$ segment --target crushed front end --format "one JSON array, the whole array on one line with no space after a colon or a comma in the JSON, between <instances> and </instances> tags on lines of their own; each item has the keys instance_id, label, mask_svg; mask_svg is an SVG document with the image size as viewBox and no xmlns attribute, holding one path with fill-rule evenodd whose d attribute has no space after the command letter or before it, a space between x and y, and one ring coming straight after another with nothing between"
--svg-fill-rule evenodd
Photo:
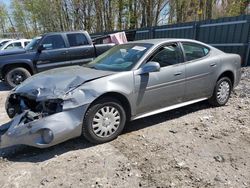
<instances>
[{"instance_id":1,"label":"crushed front end","mask_svg":"<svg viewBox=\"0 0 250 188\"><path fill-rule=\"evenodd\" d=\"M7 124L0 126L0 148L2 148L14 145L27 145L42 148L51 146L81 135L82 131L82 123L85 113L89 106L100 94L90 87L85 85L86 84L96 79L104 77L113 73L112 72L95 70L78 66L73 66L54 69L37 74L29 78L12 90L7 98L5 107L7 113L12 120Z\"/></svg>"},{"instance_id":2,"label":"crushed front end","mask_svg":"<svg viewBox=\"0 0 250 188\"><path fill-rule=\"evenodd\" d=\"M77 137L81 135L82 126L82 122L86 109L88 105L68 105L73 101L74 101L71 97L65 100L59 99L47 99L47 98L40 100L24 94L19 94L14 92L8 96L6 103L6 111L10 118L14 118L8 123L0 126L0 148L8 147L14 145L27 145L42 148L48 147L62 142L72 138ZM65 107L67 104L70 108Z\"/></svg>"}]
</instances>

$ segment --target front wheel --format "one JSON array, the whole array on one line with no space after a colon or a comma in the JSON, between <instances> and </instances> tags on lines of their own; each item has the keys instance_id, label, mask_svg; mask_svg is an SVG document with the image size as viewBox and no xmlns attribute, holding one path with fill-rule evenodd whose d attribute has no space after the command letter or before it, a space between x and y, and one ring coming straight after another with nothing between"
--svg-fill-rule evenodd
<instances>
[{"instance_id":1,"label":"front wheel","mask_svg":"<svg viewBox=\"0 0 250 188\"><path fill-rule=\"evenodd\" d=\"M96 102L88 109L86 113L84 118L83 123L82 133L85 138L92 143L98 144L107 142L112 140L116 138L122 131L125 125L126 119L126 114L120 102L111 98L105 98Z\"/></svg>"},{"instance_id":2,"label":"front wheel","mask_svg":"<svg viewBox=\"0 0 250 188\"><path fill-rule=\"evenodd\" d=\"M217 81L214 91L213 95L209 100L210 103L215 106L222 106L226 104L229 99L231 92L232 88L232 84L230 79L227 77L223 77Z\"/></svg>"},{"instance_id":3,"label":"front wheel","mask_svg":"<svg viewBox=\"0 0 250 188\"><path fill-rule=\"evenodd\" d=\"M22 67L14 67L16 68L9 69L5 75L5 81L9 86L13 88L14 87L18 85L24 81L26 79L31 76L30 72L26 69Z\"/></svg>"}]
</instances>

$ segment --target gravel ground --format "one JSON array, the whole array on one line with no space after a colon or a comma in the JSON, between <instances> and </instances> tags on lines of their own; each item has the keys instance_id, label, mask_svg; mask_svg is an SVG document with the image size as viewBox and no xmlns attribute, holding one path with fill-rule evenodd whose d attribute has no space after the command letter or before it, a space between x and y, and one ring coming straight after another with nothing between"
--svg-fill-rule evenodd
<instances>
[{"instance_id":1,"label":"gravel ground","mask_svg":"<svg viewBox=\"0 0 250 188\"><path fill-rule=\"evenodd\" d=\"M244 68L241 83L234 91L231 98L226 106L212 109L207 102L200 103L132 122L128 124L123 134L113 141L102 145L91 145L82 138L74 139L48 149L39 149L28 147L14 147L7 150L0 150L0 187L26 187L98 187L238 187L250 187L250 88L250 68ZM0 82L0 120L1 124L8 121L4 108L4 104L8 89Z\"/></svg>"}]
</instances>

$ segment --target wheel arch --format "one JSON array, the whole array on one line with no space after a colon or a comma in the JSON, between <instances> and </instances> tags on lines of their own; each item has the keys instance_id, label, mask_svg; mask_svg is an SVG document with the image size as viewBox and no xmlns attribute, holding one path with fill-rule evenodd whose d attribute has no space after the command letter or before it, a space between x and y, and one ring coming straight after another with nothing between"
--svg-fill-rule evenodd
<instances>
[{"instance_id":1,"label":"wheel arch","mask_svg":"<svg viewBox=\"0 0 250 188\"><path fill-rule=\"evenodd\" d=\"M230 80L232 84L233 87L234 85L235 80L235 76L233 72L234 71L228 70L224 71L223 71L218 78L217 81L221 79L223 77L228 77Z\"/></svg>"},{"instance_id":2,"label":"wheel arch","mask_svg":"<svg viewBox=\"0 0 250 188\"><path fill-rule=\"evenodd\" d=\"M92 102L89 107L91 106L99 100L105 98L113 98L119 101L124 109L126 114L126 118L128 122L131 118L131 105L128 99L127 98L127 97L120 93L116 92L108 92L106 93L105 93L101 95Z\"/></svg>"},{"instance_id":3,"label":"wheel arch","mask_svg":"<svg viewBox=\"0 0 250 188\"><path fill-rule=\"evenodd\" d=\"M1 71L1 75L3 75L3 79L4 78L8 70L15 68L20 67L27 69L30 73L32 76L34 73L34 71L32 67L29 63L27 63L21 62L23 63L19 63L7 64L3 66Z\"/></svg>"}]
</instances>

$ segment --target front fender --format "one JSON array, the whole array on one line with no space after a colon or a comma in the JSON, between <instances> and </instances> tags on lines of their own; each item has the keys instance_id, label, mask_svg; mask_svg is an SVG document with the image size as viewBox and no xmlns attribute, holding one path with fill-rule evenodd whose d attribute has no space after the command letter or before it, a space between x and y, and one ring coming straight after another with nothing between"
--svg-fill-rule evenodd
<instances>
[{"instance_id":1,"label":"front fender","mask_svg":"<svg viewBox=\"0 0 250 188\"><path fill-rule=\"evenodd\" d=\"M11 60L12 59L8 60L5 60L0 62L0 74L1 78L4 76L6 68L11 66L20 67L18 66L23 67L25 66L26 67L28 66L32 72L31 73L33 74L37 72L32 61L33 60L27 59L17 59Z\"/></svg>"}]
</instances>

